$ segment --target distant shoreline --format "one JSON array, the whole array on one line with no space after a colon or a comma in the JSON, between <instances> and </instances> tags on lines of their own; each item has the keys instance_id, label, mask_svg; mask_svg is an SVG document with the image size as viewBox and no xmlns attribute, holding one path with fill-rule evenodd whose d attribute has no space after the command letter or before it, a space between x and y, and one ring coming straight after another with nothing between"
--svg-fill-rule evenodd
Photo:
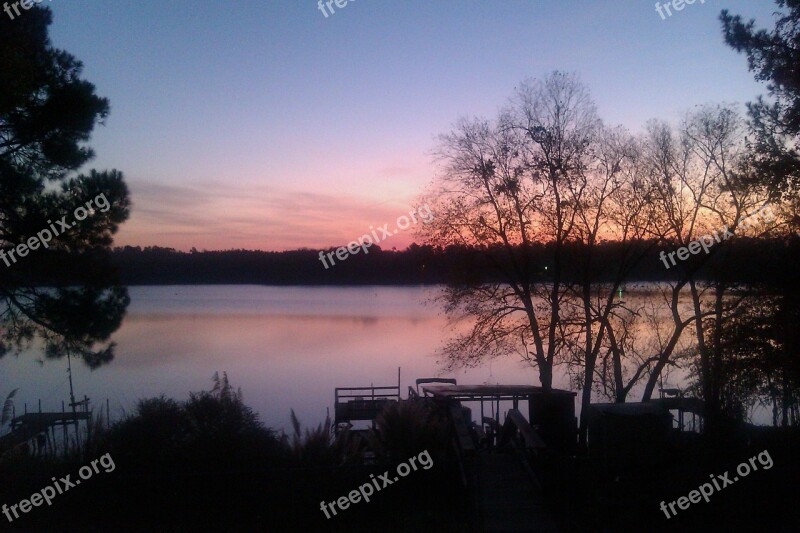
<instances>
[{"instance_id":1,"label":"distant shoreline","mask_svg":"<svg viewBox=\"0 0 800 533\"><path fill-rule=\"evenodd\" d=\"M319 262L318 251L309 249L280 252L267 252L242 250L181 252L165 248L117 248L112 252L111 260L118 269L120 281L127 285L199 285L334 286L429 286L464 283L502 281L487 264L485 251L464 247L451 247L444 249L413 245L404 251L382 250L376 246L366 255L360 255L326 270ZM704 272L712 273L724 269L735 283L769 283L795 275L784 268L792 262L786 260L791 251L783 240L739 239L714 255L695 279L702 279ZM636 254L646 249L640 261L630 273L623 285L675 281L682 271L678 268L665 269L658 255L663 247L654 247L648 242L634 244ZM603 243L595 249L593 283L612 282L625 250L616 243ZM537 245L530 250L531 278L536 281L548 282L552 270L551 246ZM576 247L565 254L569 265L562 273L565 281L581 279L580 264L582 250Z\"/></svg>"},{"instance_id":2,"label":"distant shoreline","mask_svg":"<svg viewBox=\"0 0 800 533\"><path fill-rule=\"evenodd\" d=\"M503 264L506 251L497 249L489 261L487 250L464 247L437 248L413 245L404 251L384 250L375 245L368 254L355 256L333 268L325 269L319 262L318 251L307 249L278 252L239 250L182 252L170 248L150 247L121 247L101 256L89 254L78 256L52 251L39 253L35 262L28 261L15 266L33 274L36 285L63 285L99 260L109 261L119 284L134 286L195 285L331 286L428 286L482 282L501 282L505 279L490 264ZM728 283L781 284L797 275L790 271L795 246L791 241L740 238L717 250L694 276L697 281L723 273ZM660 251L675 249L643 241L626 248L615 242L602 243L593 250L591 279L594 284L611 282L617 274L620 261L629 261L632 253L642 257L629 272L623 285L676 281L691 261L666 270L659 257ZM528 251L531 281L550 283L553 270L552 246L538 243ZM562 282L577 282L583 278L582 264L586 250L572 243L562 254Z\"/></svg>"}]
</instances>

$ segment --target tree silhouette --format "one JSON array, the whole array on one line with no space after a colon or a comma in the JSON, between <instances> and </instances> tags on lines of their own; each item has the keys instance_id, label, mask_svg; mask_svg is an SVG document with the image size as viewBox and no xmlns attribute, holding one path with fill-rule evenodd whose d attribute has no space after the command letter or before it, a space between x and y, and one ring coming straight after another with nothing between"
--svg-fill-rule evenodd
<instances>
[{"instance_id":1,"label":"tree silhouette","mask_svg":"<svg viewBox=\"0 0 800 533\"><path fill-rule=\"evenodd\" d=\"M769 287L780 295L776 305L779 310L774 316L778 330L775 334L782 349L783 382L781 395L784 409L782 422L786 423L788 407L794 384L788 377L796 370L800 356L798 346L797 319L800 315L800 284L795 273L800 266L800 233L794 233L800 226L800 146L798 142L800 138L800 3L795 0L775 0L781 11L776 13L775 27L770 31L764 29L756 30L754 20L746 22L738 15L732 15L725 9L720 16L726 43L737 51L746 53L749 68L755 75L756 80L768 83L769 100L760 97L748 106L754 138L752 143L754 165L757 169L756 180L769 187L772 197L781 197L787 207L785 217L789 222L781 229L786 243L786 263L778 276L768 281Z\"/></svg>"},{"instance_id":2,"label":"tree silhouette","mask_svg":"<svg viewBox=\"0 0 800 533\"><path fill-rule=\"evenodd\" d=\"M85 144L94 128L109 113L109 102L95 94L95 86L81 78L82 64L70 54L51 45L47 30L53 18L49 9L34 7L15 20L0 16L0 249L9 264L0 263L0 356L41 342L48 357L60 357L68 353L82 357L92 368L113 358L113 343L107 343L111 333L119 327L129 300L126 289L116 286L106 255L119 224L128 218L129 210L128 192L121 173L116 171L76 173L95 154ZM103 194L103 207L88 210L83 220L74 223L72 228L58 232L53 221L72 220L75 210ZM57 257L72 255L75 262L70 269L61 269ZM45 245L44 229L57 234Z\"/></svg>"},{"instance_id":3,"label":"tree silhouette","mask_svg":"<svg viewBox=\"0 0 800 533\"><path fill-rule=\"evenodd\" d=\"M756 80L768 83L769 100L760 97L754 102L747 104L754 134L754 156L759 169L758 179L769 186L776 195L784 194L800 186L800 157L797 142L800 131L800 3L795 1L777 0L779 8L788 8L787 12L778 13L773 31L755 30L755 21L744 22L739 15L732 15L724 9L720 16L726 43L738 52L746 53L749 68L755 75Z\"/></svg>"}]
</instances>

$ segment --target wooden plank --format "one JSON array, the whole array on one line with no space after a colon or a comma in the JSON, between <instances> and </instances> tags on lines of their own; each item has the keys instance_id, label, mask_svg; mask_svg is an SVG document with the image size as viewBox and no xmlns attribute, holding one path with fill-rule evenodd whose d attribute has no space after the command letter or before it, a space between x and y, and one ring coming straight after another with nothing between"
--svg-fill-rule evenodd
<instances>
[{"instance_id":1,"label":"wooden plank","mask_svg":"<svg viewBox=\"0 0 800 533\"><path fill-rule=\"evenodd\" d=\"M499 397L502 399L510 399L517 398L525 401L529 395L539 394L577 396L576 392L557 389L553 389L546 391L540 387L524 385L442 385L430 384L422 387L422 390L427 392L435 396L450 397L457 397L461 399L496 399Z\"/></svg>"},{"instance_id":2,"label":"wooden plank","mask_svg":"<svg viewBox=\"0 0 800 533\"><path fill-rule=\"evenodd\" d=\"M469 427L463 416L463 412L460 403L456 402L451 402L449 408L451 419L453 423L457 440L462 451L466 453L472 453L476 450L469 430Z\"/></svg>"},{"instance_id":3,"label":"wooden plank","mask_svg":"<svg viewBox=\"0 0 800 533\"><path fill-rule=\"evenodd\" d=\"M89 420L91 413L83 412L79 411L75 413L68 412L42 413L27 413L14 418L11 422L12 426L24 424L35 424L39 425L43 424L47 425L66 420L68 421L79 420Z\"/></svg>"},{"instance_id":4,"label":"wooden plank","mask_svg":"<svg viewBox=\"0 0 800 533\"><path fill-rule=\"evenodd\" d=\"M458 385L456 379L452 378L417 378L416 381L416 386L417 392L419 395L420 385L439 383L442 384ZM423 389L424 392L424 386Z\"/></svg>"},{"instance_id":5,"label":"wooden plank","mask_svg":"<svg viewBox=\"0 0 800 533\"><path fill-rule=\"evenodd\" d=\"M538 450L543 450L547 448L545 443L532 427L528 421L520 411L516 409L510 409L507 414L507 419L512 421L519 431L524 441L527 448Z\"/></svg>"}]
</instances>

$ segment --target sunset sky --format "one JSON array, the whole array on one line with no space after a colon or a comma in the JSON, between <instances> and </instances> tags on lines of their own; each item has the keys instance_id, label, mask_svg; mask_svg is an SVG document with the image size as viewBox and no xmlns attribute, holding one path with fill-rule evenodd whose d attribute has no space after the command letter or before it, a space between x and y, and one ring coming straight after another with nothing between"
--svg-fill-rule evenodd
<instances>
[{"instance_id":1,"label":"sunset sky","mask_svg":"<svg viewBox=\"0 0 800 533\"><path fill-rule=\"evenodd\" d=\"M746 60L723 44L718 16L722 8L757 19L759 26L771 26L772 2L706 0L690 5L663 21L650 1L503 1L355 0L326 19L312 0L252 1L92 1L52 0L52 41L85 62L85 77L111 100L112 114L90 143L98 155L88 168L116 168L125 172L134 203L131 219L122 227L115 244L207 249L243 248L269 250L328 247L345 243L408 212L414 199L437 172L431 155L438 134L447 132L460 116L493 116L523 78L543 76L555 69L577 72L590 89L603 119L638 132L648 118L678 119L683 111L704 102L746 102L765 90L746 69ZM381 244L404 249L413 238L409 230Z\"/></svg>"}]
</instances>

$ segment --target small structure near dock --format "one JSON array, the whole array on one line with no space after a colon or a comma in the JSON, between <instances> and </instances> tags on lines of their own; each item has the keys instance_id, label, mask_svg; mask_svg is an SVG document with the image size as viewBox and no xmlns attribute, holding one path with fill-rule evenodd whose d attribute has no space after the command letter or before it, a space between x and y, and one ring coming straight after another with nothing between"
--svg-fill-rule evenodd
<instances>
[{"instance_id":1,"label":"small structure near dock","mask_svg":"<svg viewBox=\"0 0 800 533\"><path fill-rule=\"evenodd\" d=\"M670 413L662 407L651 403L596 403L590 405L587 412L588 430L588 449L590 456L600 463L608 476L612 476L617 474L647 470L653 467L664 455L667 449L672 421Z\"/></svg>"},{"instance_id":2,"label":"small structure near dock","mask_svg":"<svg viewBox=\"0 0 800 533\"><path fill-rule=\"evenodd\" d=\"M671 389L661 389L661 398L650 400L650 403L661 406L671 412L675 411L677 415L675 419L678 431L703 431L703 419L705 411L704 401L698 398L685 396L683 391L673 388ZM689 427L689 420L691 423L691 430ZM687 421L687 415L691 416Z\"/></svg>"},{"instance_id":3,"label":"small structure near dock","mask_svg":"<svg viewBox=\"0 0 800 533\"><path fill-rule=\"evenodd\" d=\"M500 420L501 402L511 403L511 409L519 413L520 402L527 402L529 423L551 451L560 454L571 454L575 450L577 435L577 422L575 416L575 392L524 385L450 385L433 384L422 386L423 394L444 400L480 404L480 425L487 422L486 412L488 404L493 414L494 426L499 427L505 422Z\"/></svg>"},{"instance_id":4,"label":"small structure near dock","mask_svg":"<svg viewBox=\"0 0 800 533\"><path fill-rule=\"evenodd\" d=\"M646 471L657 466L673 447L691 443L703 426L704 401L669 391L662 391L662 397L641 403L595 403L590 405L587 412L588 430L588 450L590 455L602 465L608 475L627 474ZM686 415L691 415L690 425Z\"/></svg>"}]
</instances>

